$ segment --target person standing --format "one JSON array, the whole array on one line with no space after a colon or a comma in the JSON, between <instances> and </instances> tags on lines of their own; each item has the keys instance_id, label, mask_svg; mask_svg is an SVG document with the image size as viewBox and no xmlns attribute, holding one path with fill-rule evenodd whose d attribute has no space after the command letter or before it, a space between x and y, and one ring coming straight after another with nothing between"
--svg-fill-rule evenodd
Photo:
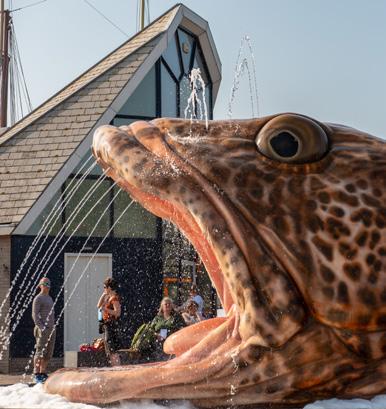
<instances>
[{"instance_id":1,"label":"person standing","mask_svg":"<svg viewBox=\"0 0 386 409\"><path fill-rule=\"evenodd\" d=\"M191 288L190 289L190 297L189 301L194 301L198 306L198 312L202 317L204 305L204 301L200 294L199 296L196 284L192 284Z\"/></svg>"},{"instance_id":2,"label":"person standing","mask_svg":"<svg viewBox=\"0 0 386 409\"><path fill-rule=\"evenodd\" d=\"M102 309L105 350L106 354L110 360L111 366L120 365L120 358L117 352L120 348L120 333L119 320L121 313L121 305L120 298L117 292L118 288L118 283L113 278L107 278L104 282L104 291L99 300L97 307Z\"/></svg>"},{"instance_id":3,"label":"person standing","mask_svg":"<svg viewBox=\"0 0 386 409\"><path fill-rule=\"evenodd\" d=\"M35 325L34 330L35 344L34 367L34 380L38 383L44 383L48 376L47 373L47 367L49 362L52 357L56 338L54 311L52 298L49 294L51 286L51 282L47 277L43 277L38 284L38 288L40 289L40 293L34 298L32 308L32 318Z\"/></svg>"}]
</instances>

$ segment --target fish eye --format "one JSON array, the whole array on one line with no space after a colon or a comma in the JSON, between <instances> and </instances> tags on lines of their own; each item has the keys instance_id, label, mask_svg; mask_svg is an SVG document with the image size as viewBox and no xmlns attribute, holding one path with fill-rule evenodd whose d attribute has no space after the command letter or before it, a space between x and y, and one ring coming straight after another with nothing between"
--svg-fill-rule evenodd
<instances>
[{"instance_id":1,"label":"fish eye","mask_svg":"<svg viewBox=\"0 0 386 409\"><path fill-rule=\"evenodd\" d=\"M293 114L284 114L276 117L267 122L256 136L256 144L259 152L270 159L281 162L296 164L310 163L320 159L328 152L328 138L325 131L314 121L308 118Z\"/></svg>"},{"instance_id":2,"label":"fish eye","mask_svg":"<svg viewBox=\"0 0 386 409\"><path fill-rule=\"evenodd\" d=\"M271 147L279 156L283 157L288 158L292 157L296 155L299 149L299 143L295 135L292 135L289 131L285 131L277 134L270 138L269 143Z\"/></svg>"}]
</instances>

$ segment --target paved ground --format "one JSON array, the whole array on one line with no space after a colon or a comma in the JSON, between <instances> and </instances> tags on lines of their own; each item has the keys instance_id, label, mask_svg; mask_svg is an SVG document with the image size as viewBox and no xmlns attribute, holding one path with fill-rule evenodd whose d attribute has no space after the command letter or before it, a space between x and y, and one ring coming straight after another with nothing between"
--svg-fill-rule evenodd
<instances>
[{"instance_id":1,"label":"paved ground","mask_svg":"<svg viewBox=\"0 0 386 409\"><path fill-rule=\"evenodd\" d=\"M32 383L32 380L31 375L26 375L24 378L22 374L18 375L10 375L0 374L0 386L6 386L21 382L24 383Z\"/></svg>"}]
</instances>

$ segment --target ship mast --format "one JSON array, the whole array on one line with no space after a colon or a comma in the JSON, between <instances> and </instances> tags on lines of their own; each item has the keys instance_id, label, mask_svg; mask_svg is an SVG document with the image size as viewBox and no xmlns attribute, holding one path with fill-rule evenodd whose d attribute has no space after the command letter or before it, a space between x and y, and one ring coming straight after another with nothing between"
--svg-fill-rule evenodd
<instances>
[{"instance_id":1,"label":"ship mast","mask_svg":"<svg viewBox=\"0 0 386 409\"><path fill-rule=\"evenodd\" d=\"M0 55L1 71L0 94L0 127L6 127L7 125L8 94L9 70L9 54L8 47L9 41L10 19L10 15L9 10L4 10L4 0L1 0L0 5Z\"/></svg>"}]
</instances>

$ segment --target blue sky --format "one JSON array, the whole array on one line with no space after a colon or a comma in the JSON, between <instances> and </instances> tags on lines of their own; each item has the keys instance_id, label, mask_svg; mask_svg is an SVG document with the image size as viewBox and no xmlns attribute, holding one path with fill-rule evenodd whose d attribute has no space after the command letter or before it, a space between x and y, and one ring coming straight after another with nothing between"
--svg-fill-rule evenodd
<instances>
[{"instance_id":1,"label":"blue sky","mask_svg":"<svg viewBox=\"0 0 386 409\"><path fill-rule=\"evenodd\" d=\"M215 119L227 118L229 100L235 73L235 65L242 38L249 35L255 59L260 116L281 112L297 112L311 116L322 121L340 123L354 127L381 137L386 137L386 0L185 0L184 4L208 21L222 64L222 81L215 109ZM13 13L13 19L26 78L34 108L40 104L126 40L123 34L107 22L83 0L47 0L42 3ZM135 35L137 24L137 0L87 0L130 36ZM249 118L252 114L247 75L243 76L233 106L233 118ZM168 0L149 0L151 21L177 3ZM28 5L38 0L12 0L12 9ZM248 47L244 47L246 58Z\"/></svg>"}]
</instances>

